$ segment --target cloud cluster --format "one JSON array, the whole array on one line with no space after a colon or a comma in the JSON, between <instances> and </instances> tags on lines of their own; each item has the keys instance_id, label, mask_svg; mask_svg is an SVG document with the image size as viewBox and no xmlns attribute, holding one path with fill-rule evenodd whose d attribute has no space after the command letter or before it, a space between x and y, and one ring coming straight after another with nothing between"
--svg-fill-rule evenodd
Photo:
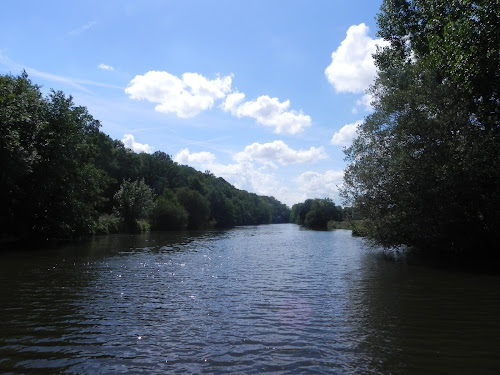
<instances>
[{"instance_id":1,"label":"cloud cluster","mask_svg":"<svg viewBox=\"0 0 500 375\"><path fill-rule=\"evenodd\" d=\"M193 117L206 110L211 109L216 101L224 100L220 107L225 111L239 118L244 117L254 118L257 122L265 126L273 127L275 133L282 133L295 134L302 131L311 124L311 118L300 111L290 110L290 100L280 102L278 98L272 98L266 95L259 96L255 101L244 101L245 94L238 92L231 93L232 75L221 77L211 80L197 73L184 73L180 78L165 71L150 71L142 75L137 75L129 84L125 91L131 99L144 100L157 104L154 110L165 113L175 113L178 117L185 118ZM105 69L109 66L101 64L98 68Z\"/></svg>"},{"instance_id":2,"label":"cloud cluster","mask_svg":"<svg viewBox=\"0 0 500 375\"><path fill-rule=\"evenodd\" d=\"M245 147L244 151L239 153L234 156L234 159L239 162L252 161L257 161L266 164L274 165L274 161L282 165L287 165L299 163L307 163L316 161L327 158L326 154L323 147L316 148L311 146L309 150L294 150L280 140L273 141L275 142L261 144L256 142L250 145Z\"/></svg>"},{"instance_id":3,"label":"cloud cluster","mask_svg":"<svg viewBox=\"0 0 500 375\"><path fill-rule=\"evenodd\" d=\"M304 192L308 198L329 197L331 198L338 197L338 192L342 185L344 172L342 171L329 170L322 174L314 171L309 171L302 174L294 180L298 185L299 190ZM338 204L340 202L334 202Z\"/></svg>"},{"instance_id":4,"label":"cloud cluster","mask_svg":"<svg viewBox=\"0 0 500 375\"><path fill-rule=\"evenodd\" d=\"M290 100L280 102L278 98L272 98L266 95L260 96L254 101L248 101L244 102L245 94L236 92L227 96L226 100L222 105L223 110L239 118L244 117L254 118L257 122L265 126L274 127L274 133L281 133L296 134L302 131L311 125L311 120L310 116L304 114L300 111L288 110L290 106Z\"/></svg>"},{"instance_id":5,"label":"cloud cluster","mask_svg":"<svg viewBox=\"0 0 500 375\"><path fill-rule=\"evenodd\" d=\"M225 76L210 80L197 73L184 73L181 78L178 77L165 71L150 71L143 75L137 75L129 84L125 91L129 95L131 99L144 100L159 104L155 107L155 111L166 113L175 113L178 117L187 118L195 116L201 112L212 108L216 100L223 99L227 93L231 91L232 75Z\"/></svg>"},{"instance_id":6,"label":"cloud cluster","mask_svg":"<svg viewBox=\"0 0 500 375\"><path fill-rule=\"evenodd\" d=\"M189 149L187 148L182 150L174 157L174 161L175 161L181 164L191 164L204 165L213 163L215 159L215 155L209 152L190 153Z\"/></svg>"},{"instance_id":7,"label":"cloud cluster","mask_svg":"<svg viewBox=\"0 0 500 375\"><path fill-rule=\"evenodd\" d=\"M228 164L223 164L215 162L215 155L205 151L191 153L188 149L184 149L174 156L173 160L181 164L188 163L194 166L200 170L209 170L216 175L225 179L237 188L265 195L275 195L281 189L273 174L261 172L254 165L254 164L247 160L243 160Z\"/></svg>"},{"instance_id":8,"label":"cloud cluster","mask_svg":"<svg viewBox=\"0 0 500 375\"><path fill-rule=\"evenodd\" d=\"M198 73L184 73L180 77L165 71L150 71L142 75L137 75L129 84L125 91L131 99L148 101L156 104L155 111L174 114L181 118L191 118L217 105L219 109L237 118L250 118L260 125L271 128L277 134L298 134L312 125L311 117L303 112L292 109L290 100L282 101L278 98L264 95L249 100L244 93L232 89L233 75L218 76L214 79L209 79ZM338 193L343 181L343 171L329 170L322 173L315 171L307 171L290 180L296 185L295 189L283 183L275 174L278 167L304 163L312 163L329 157L323 147L295 150L280 140L266 143L251 143L240 152L233 155L233 161L228 164L217 163L215 154L210 152L192 152L187 148L180 150L174 158L177 163L193 165L200 170L209 170L216 175L222 177L238 188L264 195L271 195L290 205L309 198L328 197L338 201ZM368 36L369 28L364 23L349 27L345 38L331 56L332 62L324 71L326 77L338 93L364 94L356 103L357 108L370 112L372 99L366 90L373 81L377 72L373 57L377 48L388 44L381 39L374 39ZM362 121L357 121L345 125L332 136L330 144L337 146L347 146L351 144ZM107 69L105 64L101 64L100 69ZM139 147L132 138L132 143Z\"/></svg>"},{"instance_id":9,"label":"cloud cluster","mask_svg":"<svg viewBox=\"0 0 500 375\"><path fill-rule=\"evenodd\" d=\"M361 93L365 91L373 81L377 71L372 55L376 52L377 46L383 47L389 43L381 39L373 39L368 36L369 27L362 23L360 24L351 26L346 33L346 37L339 46L332 54L332 62L325 70L325 74L329 82L333 85L337 92L357 93Z\"/></svg>"},{"instance_id":10,"label":"cloud cluster","mask_svg":"<svg viewBox=\"0 0 500 375\"><path fill-rule=\"evenodd\" d=\"M223 164L216 162L215 155L209 152L196 152L192 153L187 149L183 149L174 157L174 161L182 164L187 163L193 165L199 170L209 170L217 176L222 177L237 188L263 195L273 196L282 202L289 205L302 201L311 196L307 190L311 183L306 174L301 175L295 181L299 186L300 193L292 192L271 172L265 172L257 164L268 166L277 163L285 166L300 163L311 163L327 157L322 147L318 148L312 147L308 150L294 150L280 140L264 144L255 143L245 147L244 151L237 153L233 158L235 163ZM335 197L331 194L336 194L337 190L327 191L332 185L328 172L323 180L325 184L322 191L319 175L315 172L306 172L314 175L315 184L312 193L322 197Z\"/></svg>"},{"instance_id":11,"label":"cloud cluster","mask_svg":"<svg viewBox=\"0 0 500 375\"><path fill-rule=\"evenodd\" d=\"M349 146L357 134L358 127L363 123L359 120L354 123L344 125L339 131L334 134L331 140L331 145L345 146Z\"/></svg>"},{"instance_id":12,"label":"cloud cluster","mask_svg":"<svg viewBox=\"0 0 500 375\"><path fill-rule=\"evenodd\" d=\"M147 153L151 154L153 151L153 147L148 145L149 144L143 144L136 142L134 136L131 134L125 134L122 140L121 140L125 146L125 147L130 149L137 153Z\"/></svg>"}]
</instances>

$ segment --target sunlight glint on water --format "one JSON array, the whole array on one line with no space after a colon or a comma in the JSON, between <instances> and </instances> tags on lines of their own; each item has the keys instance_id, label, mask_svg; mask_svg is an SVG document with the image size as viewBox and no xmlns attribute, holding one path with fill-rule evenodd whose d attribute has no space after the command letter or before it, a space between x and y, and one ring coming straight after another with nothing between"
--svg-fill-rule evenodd
<instances>
[{"instance_id":1,"label":"sunlight glint on water","mask_svg":"<svg viewBox=\"0 0 500 375\"><path fill-rule=\"evenodd\" d=\"M237 228L232 230L190 233L155 233L133 236L109 236L57 249L1 254L0 373L35 373L248 373L419 374L426 373L497 374L500 364L496 351L500 342L500 281L497 277L445 271L385 261L374 252L366 249L361 239L352 237L348 231L318 232L303 230L293 224Z\"/></svg>"}]
</instances>

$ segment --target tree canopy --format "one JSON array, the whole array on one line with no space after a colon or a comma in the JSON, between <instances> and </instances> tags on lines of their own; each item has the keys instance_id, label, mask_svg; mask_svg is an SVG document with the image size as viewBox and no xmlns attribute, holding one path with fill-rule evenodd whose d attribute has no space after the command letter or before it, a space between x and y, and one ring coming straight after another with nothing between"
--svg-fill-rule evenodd
<instances>
[{"instance_id":1,"label":"tree canopy","mask_svg":"<svg viewBox=\"0 0 500 375\"><path fill-rule=\"evenodd\" d=\"M389 247L403 244L426 251L468 254L492 254L500 239L500 126L498 119L500 79L500 1L432 0L385 0L378 15L379 35L390 42L390 46L380 49L374 56L379 73L370 91L374 99L374 112L364 120L352 145L344 151L349 165L346 170L343 195L353 208L365 218L369 235L375 242Z\"/></svg>"},{"instance_id":2,"label":"tree canopy","mask_svg":"<svg viewBox=\"0 0 500 375\"><path fill-rule=\"evenodd\" d=\"M32 238L71 238L94 233L105 233L120 229L135 230L139 219L149 219L153 229L194 229L212 227L228 227L239 225L289 222L289 208L272 197L261 196L237 189L221 178L217 178L208 171L204 173L173 161L170 155L160 151L151 154L135 153L118 140L113 140L100 130L100 124L84 107L75 105L72 98L59 91L52 91L46 97L24 72L21 76L0 75L0 207L0 240Z\"/></svg>"},{"instance_id":3,"label":"tree canopy","mask_svg":"<svg viewBox=\"0 0 500 375\"><path fill-rule=\"evenodd\" d=\"M323 199L308 199L302 203L298 203L292 206L290 217L290 221L296 224L305 226L312 229L321 229L326 230L329 221L340 221L344 219L344 211L342 207L338 206L329 198Z\"/></svg>"}]
</instances>

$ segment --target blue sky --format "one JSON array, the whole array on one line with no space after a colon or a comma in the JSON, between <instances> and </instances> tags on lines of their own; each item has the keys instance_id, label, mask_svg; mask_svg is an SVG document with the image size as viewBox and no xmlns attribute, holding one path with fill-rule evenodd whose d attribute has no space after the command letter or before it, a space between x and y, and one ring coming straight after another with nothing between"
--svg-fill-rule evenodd
<instances>
[{"instance_id":1,"label":"blue sky","mask_svg":"<svg viewBox=\"0 0 500 375\"><path fill-rule=\"evenodd\" d=\"M338 204L342 203L338 195L345 165L342 148L350 143L357 126L370 111L369 98L365 93L376 72L371 55L383 41L377 39L375 18L382 1L364 0L339 1L335 0L170 1L142 0L29 1L3 0L0 16L0 73L18 75L24 68L35 83L42 85L45 92L52 88L73 96L76 104L86 106L91 114L102 123L102 131L138 152L165 151L181 164L186 164L202 171L209 170L241 189L274 197L290 206L309 198L331 198Z\"/></svg>"}]
</instances>

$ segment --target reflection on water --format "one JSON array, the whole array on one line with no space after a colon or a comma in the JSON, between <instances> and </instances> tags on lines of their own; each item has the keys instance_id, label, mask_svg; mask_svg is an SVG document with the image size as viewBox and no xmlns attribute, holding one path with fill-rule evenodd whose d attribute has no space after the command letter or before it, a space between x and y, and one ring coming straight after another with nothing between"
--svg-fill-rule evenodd
<instances>
[{"instance_id":1,"label":"reflection on water","mask_svg":"<svg viewBox=\"0 0 500 375\"><path fill-rule=\"evenodd\" d=\"M319 232L304 230L294 225L270 225L221 231L170 233L153 233L131 236L107 236L55 249L0 254L0 333L0 373L210 373L457 374L497 374L500 368L500 360L496 354L500 335L500 281L498 277L446 271L385 261L374 252L366 249L361 239L351 237L349 231Z\"/></svg>"},{"instance_id":2,"label":"reflection on water","mask_svg":"<svg viewBox=\"0 0 500 375\"><path fill-rule=\"evenodd\" d=\"M358 308L363 316L362 328L371 331L362 345L370 348L378 360L383 373L391 372L409 374L435 373L440 374L494 374L500 371L500 360L495 353L500 343L500 325L498 319L500 312L500 286L498 277L461 272L446 271L423 267L413 267L400 263L393 263L377 260L373 254L363 258L363 277L364 287L360 287L359 282L352 286L352 294L357 296Z\"/></svg>"}]
</instances>

